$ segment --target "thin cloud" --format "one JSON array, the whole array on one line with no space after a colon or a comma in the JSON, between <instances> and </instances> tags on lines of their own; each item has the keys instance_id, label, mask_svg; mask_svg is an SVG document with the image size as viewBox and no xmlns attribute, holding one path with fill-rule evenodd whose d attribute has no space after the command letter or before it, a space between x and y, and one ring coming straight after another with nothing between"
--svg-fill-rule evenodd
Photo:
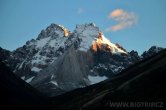
<instances>
[{"instance_id":1,"label":"thin cloud","mask_svg":"<svg viewBox=\"0 0 166 110\"><path fill-rule=\"evenodd\" d=\"M117 9L113 11L109 14L108 19L114 20L118 22L117 24L106 29L107 33L108 32L116 31L124 29L128 27L130 27L136 24L137 22L137 15L135 13L131 12L124 11L123 9Z\"/></svg>"},{"instance_id":2,"label":"thin cloud","mask_svg":"<svg viewBox=\"0 0 166 110\"><path fill-rule=\"evenodd\" d=\"M79 8L77 11L78 16L79 15L83 13L84 13L84 9L83 8Z\"/></svg>"}]
</instances>

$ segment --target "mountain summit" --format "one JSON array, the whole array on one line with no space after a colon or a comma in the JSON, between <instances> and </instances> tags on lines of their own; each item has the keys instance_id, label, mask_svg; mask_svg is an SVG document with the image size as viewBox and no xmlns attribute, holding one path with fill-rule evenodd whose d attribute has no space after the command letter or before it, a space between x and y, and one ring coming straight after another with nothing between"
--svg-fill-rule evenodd
<instances>
[{"instance_id":1,"label":"mountain summit","mask_svg":"<svg viewBox=\"0 0 166 110\"><path fill-rule=\"evenodd\" d=\"M76 25L75 31L71 32L66 28L62 25L52 24L45 29L41 31L37 38L26 42L26 44L12 52L10 52L0 49L4 54L8 56L2 59L1 59L4 63L8 65L12 71L22 79L29 83L36 88L42 92L50 96L54 96L72 90L76 88L81 88L93 84L97 83L113 76L117 74L123 70L141 59L136 51L127 52L121 45L117 43L115 44L108 40L100 30L93 22L88 24ZM144 54L148 55L149 51Z\"/></svg>"}]
</instances>

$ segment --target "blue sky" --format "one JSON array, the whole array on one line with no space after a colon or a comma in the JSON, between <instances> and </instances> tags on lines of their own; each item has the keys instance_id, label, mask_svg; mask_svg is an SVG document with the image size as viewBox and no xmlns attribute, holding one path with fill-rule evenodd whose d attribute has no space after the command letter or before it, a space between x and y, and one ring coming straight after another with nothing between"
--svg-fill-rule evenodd
<instances>
[{"instance_id":1,"label":"blue sky","mask_svg":"<svg viewBox=\"0 0 166 110\"><path fill-rule=\"evenodd\" d=\"M0 0L0 47L10 50L14 50L19 47L24 46L25 42L33 38L35 39L42 29L44 29L52 23L62 24L70 30L73 31L76 24L82 24L86 23L93 22L100 27L101 31L103 31L106 37L108 38L114 43L118 42L120 44L129 51L136 50L140 53L154 45L166 47L166 0ZM136 22L129 26L125 26L125 27L119 30L113 31L106 31L107 28L110 28L120 23L114 19L108 17L111 13L118 9L122 10L129 15L132 14L137 18Z\"/></svg>"}]
</instances>

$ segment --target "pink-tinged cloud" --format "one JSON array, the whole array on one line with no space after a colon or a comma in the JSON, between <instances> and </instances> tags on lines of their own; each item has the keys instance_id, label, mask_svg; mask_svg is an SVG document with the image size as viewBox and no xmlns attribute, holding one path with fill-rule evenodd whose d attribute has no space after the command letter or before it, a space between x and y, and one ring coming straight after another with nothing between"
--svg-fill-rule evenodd
<instances>
[{"instance_id":1,"label":"pink-tinged cloud","mask_svg":"<svg viewBox=\"0 0 166 110\"><path fill-rule=\"evenodd\" d=\"M131 12L124 11L123 9L117 9L113 11L109 14L108 19L114 20L117 21L117 24L106 29L107 32L109 32L121 30L125 28L130 27L136 24L137 22L137 15L135 13Z\"/></svg>"},{"instance_id":2,"label":"pink-tinged cloud","mask_svg":"<svg viewBox=\"0 0 166 110\"><path fill-rule=\"evenodd\" d=\"M121 9L118 9L114 10L114 11L110 13L109 17L110 19L114 17L120 16L125 12Z\"/></svg>"}]
</instances>

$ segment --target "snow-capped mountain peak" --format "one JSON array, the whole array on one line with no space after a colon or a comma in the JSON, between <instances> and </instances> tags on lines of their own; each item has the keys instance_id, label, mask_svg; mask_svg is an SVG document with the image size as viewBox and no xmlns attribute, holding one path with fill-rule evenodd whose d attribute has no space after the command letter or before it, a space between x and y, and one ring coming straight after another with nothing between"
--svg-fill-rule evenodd
<instances>
[{"instance_id":1,"label":"snow-capped mountain peak","mask_svg":"<svg viewBox=\"0 0 166 110\"><path fill-rule=\"evenodd\" d=\"M127 52L126 52L118 47L118 46L109 41L100 30L99 27L97 27L94 23L91 23L87 24L77 25L76 28L75 32L77 35L82 40L80 46L79 50L84 51L86 51L90 49L92 45L97 44L95 43L99 44L103 44L107 45L108 49L109 47L112 53L122 53L127 54Z\"/></svg>"},{"instance_id":2,"label":"snow-capped mountain peak","mask_svg":"<svg viewBox=\"0 0 166 110\"><path fill-rule=\"evenodd\" d=\"M19 73L20 73L20 76L24 76L25 73L21 72L26 70L29 73L37 73L48 66L50 64L55 60L61 55L63 54L65 47L66 49L67 44L65 44L71 34L69 30L68 32L68 29L61 25L55 24L51 24L51 25L41 31L36 40L34 39L31 40L26 42L26 44L22 47L18 48L14 53L16 53L17 54L12 56L17 57L19 53L20 58L16 58L20 60L21 61L18 61L17 65L15 68L14 72ZM27 54L22 54L22 53L26 53Z\"/></svg>"},{"instance_id":3,"label":"snow-capped mountain peak","mask_svg":"<svg viewBox=\"0 0 166 110\"><path fill-rule=\"evenodd\" d=\"M85 51L89 50L92 44L92 43L95 39L99 32L100 32L99 27L97 27L94 23L90 23L88 24L76 25L76 27L75 32L77 36L81 39L81 42L79 50L84 51Z\"/></svg>"},{"instance_id":4,"label":"snow-capped mountain peak","mask_svg":"<svg viewBox=\"0 0 166 110\"><path fill-rule=\"evenodd\" d=\"M37 40L41 40L40 39L49 37L56 38L57 36L62 37L70 35L69 34L69 33L68 29L61 25L55 24L52 23L52 24L45 29L41 31L41 32L38 36Z\"/></svg>"},{"instance_id":5,"label":"snow-capped mountain peak","mask_svg":"<svg viewBox=\"0 0 166 110\"><path fill-rule=\"evenodd\" d=\"M57 52L59 48L65 48L65 43L68 38L67 38L69 35L70 34L68 30L64 26L55 24L51 24L51 25L41 32L38 37L35 43L32 44L34 45L36 50L38 50L38 51L32 58L31 64L32 66L31 71L38 72L44 67L45 67L49 64L50 64L55 60L56 60L58 56L62 54L62 52L59 52L55 54L54 52ZM53 56L54 55L56 56Z\"/></svg>"}]
</instances>

